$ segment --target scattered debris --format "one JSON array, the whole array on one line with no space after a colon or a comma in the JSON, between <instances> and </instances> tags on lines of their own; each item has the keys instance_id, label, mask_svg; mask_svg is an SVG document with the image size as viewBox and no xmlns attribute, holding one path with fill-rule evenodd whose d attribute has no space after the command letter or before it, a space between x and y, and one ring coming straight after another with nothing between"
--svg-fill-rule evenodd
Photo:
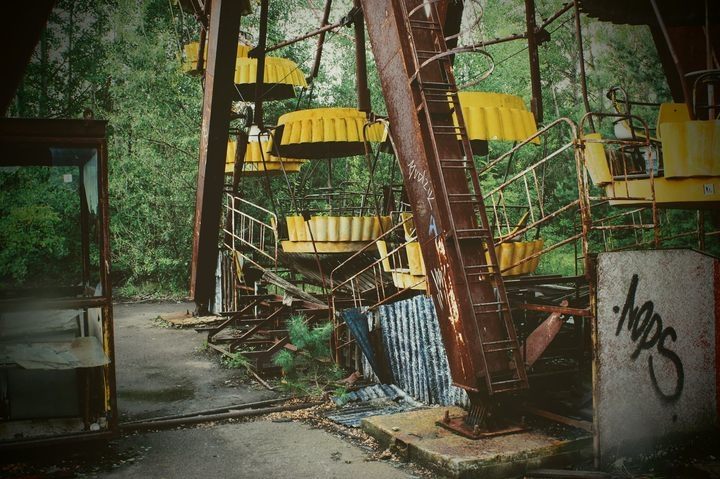
<instances>
[{"instance_id":1,"label":"scattered debris","mask_svg":"<svg viewBox=\"0 0 720 479\"><path fill-rule=\"evenodd\" d=\"M226 412L214 414L205 414L176 418L146 421L122 424L121 429L124 433L148 430L154 430L163 429L202 423L207 423L224 420L259 416L271 413L295 410L309 408L321 404L317 402L301 402L272 407L255 409L249 408L238 410L229 410Z\"/></svg>"},{"instance_id":2,"label":"scattered debris","mask_svg":"<svg viewBox=\"0 0 720 479\"><path fill-rule=\"evenodd\" d=\"M218 316L194 316L188 309L184 312L178 312L163 314L158 317L159 320L175 328L191 328L213 324L223 321L225 318Z\"/></svg>"},{"instance_id":3,"label":"scattered debris","mask_svg":"<svg viewBox=\"0 0 720 479\"><path fill-rule=\"evenodd\" d=\"M537 470L531 471L525 474L525 479L610 479L613 477L609 474L604 472L592 471L569 470L553 469L539 469Z\"/></svg>"},{"instance_id":4,"label":"scattered debris","mask_svg":"<svg viewBox=\"0 0 720 479\"><path fill-rule=\"evenodd\" d=\"M413 399L395 385L372 385L332 399L341 409L325 416L330 420L343 425L355 428L359 427L362 419L370 416L390 414L407 411L423 407L423 405Z\"/></svg>"}]
</instances>

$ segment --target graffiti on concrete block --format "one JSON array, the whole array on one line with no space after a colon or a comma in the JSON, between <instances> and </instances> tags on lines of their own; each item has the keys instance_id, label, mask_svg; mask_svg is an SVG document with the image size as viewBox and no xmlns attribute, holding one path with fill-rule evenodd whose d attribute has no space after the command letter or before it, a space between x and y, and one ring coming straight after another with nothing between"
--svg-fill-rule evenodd
<instances>
[{"instance_id":1,"label":"graffiti on concrete block","mask_svg":"<svg viewBox=\"0 0 720 479\"><path fill-rule=\"evenodd\" d=\"M666 402L676 402L682 393L684 385L684 371L682 362L679 356L669 348L669 338L673 342L677 341L677 334L674 328L668 326L664 328L661 315L654 311L654 301L647 300L640 307L636 306L636 293L639 281L638 275L634 274L631 281L623 308L618 321L615 335L619 336L625 327L636 347L630 357L631 361L635 361L643 351L651 351L654 347L656 353L674 365L676 376L675 386L673 392L669 393L662 390L659 384L654 366L654 360L653 351L648 354L648 368L650 379L654 389L661 399ZM620 307L616 305L612 308L615 314L620 313Z\"/></svg>"}]
</instances>

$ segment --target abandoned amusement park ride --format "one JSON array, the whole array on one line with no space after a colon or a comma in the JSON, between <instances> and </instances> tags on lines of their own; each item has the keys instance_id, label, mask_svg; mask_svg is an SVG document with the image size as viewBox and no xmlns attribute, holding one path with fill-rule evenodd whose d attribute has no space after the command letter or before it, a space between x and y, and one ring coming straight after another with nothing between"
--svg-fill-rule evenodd
<instances>
[{"instance_id":1,"label":"abandoned amusement park ride","mask_svg":"<svg viewBox=\"0 0 720 479\"><path fill-rule=\"evenodd\" d=\"M462 32L479 26L462 23L471 2L447 0L355 0L351 11L339 12L326 0L321 24L313 32L269 46L267 40L268 11L281 5L230 0L179 0L180 7L200 22L200 41L184 46L183 68L203 81L204 89L191 284L198 315L220 314L225 320L206 329L209 346L224 355L243 354L258 370L273 369L272 356L291 345L286 323L290 316L303 315L308 322L333 321L332 358L340 365L383 384L395 384L423 404L448 406L433 410L434 426L473 441L494 441L530 430L524 417L541 417L577 431L557 456L591 452L600 464L634 448L651 446L668 437L718 426L719 391L720 265L716 256L720 239L720 108L717 89L720 82L720 10L710 2L574 0L539 22L534 0L525 0L526 32L467 45L460 42ZM580 15L596 21L649 27L672 95L658 104L630 98L622 86L607 85L612 111L591 111L585 78ZM550 118L542 104L539 48L555 22L574 14L580 81L586 113L580 118ZM66 122L67 140L50 126L46 137L30 137L21 121L2 119L0 143L4 151L24 152L28 165L46 164L48 146L83 144L83 155L61 165L85 168L94 160L99 184L102 254L107 255L107 198L104 132L86 140ZM480 77L492 74L491 44L527 42L532 96L529 107L511 92L465 91L457 85L452 65L460 55L480 55L489 67ZM357 106L301 109L321 68L325 35L344 26L354 27ZM109 432L116 424L111 362L104 361L84 380L108 393L79 411L79 431L91 424ZM108 272L101 268L102 286L64 305L92 318L97 307L110 320ZM303 40L317 42L313 67L309 74L275 52ZM366 33L388 114L372 112L366 60ZM108 329L84 328L82 339L97 335L98 357L112 359L111 321ZM298 96L297 107L268 124L263 104ZM260 10L255 46L240 37L242 17ZM336 170L366 170L367 184L337 182ZM550 174L563 176L572 193L560 199L546 183ZM2 416L0 431L7 431L15 418ZM571 268L556 269L560 257L571 258ZM52 149L53 167L67 158ZM248 190L265 192L262 199L242 194ZM509 145L496 155L495 141Z\"/></svg>"}]
</instances>

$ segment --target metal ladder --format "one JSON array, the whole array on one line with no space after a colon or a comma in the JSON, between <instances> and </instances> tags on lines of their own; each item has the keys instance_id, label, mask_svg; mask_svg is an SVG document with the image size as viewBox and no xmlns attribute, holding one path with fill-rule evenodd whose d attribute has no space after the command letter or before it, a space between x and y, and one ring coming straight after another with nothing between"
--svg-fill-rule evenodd
<instances>
[{"instance_id":1,"label":"metal ladder","mask_svg":"<svg viewBox=\"0 0 720 479\"><path fill-rule=\"evenodd\" d=\"M465 291L472 303L473 316L480 341L482 359L486 369L485 378L488 393L492 394L528 388L527 376L496 255L493 238L487 218L484 202L467 132L465 126L452 67L452 56L448 52L437 7L438 0L429 0L418 5L417 1L401 0L402 10L408 32L416 69L410 80L413 91L420 94L421 102L415 105L418 113L423 112L430 134L434 155L429 160L440 173L441 191L438 195L445 205L450 226L444 233L452 238L465 279ZM457 138L461 144L461 157L443 158L438 149L438 142L446 142L448 135ZM492 372L488 366L488 355L504 354L511 357L506 370ZM468 192L449 192L447 176L463 172ZM494 298L473 298L471 286L474 282L494 287ZM458 211L464 209L466 214L469 207L474 211L471 228L456 227ZM487 338L483 326L499 320L502 324L500 338ZM488 264L466 264L467 257L473 253L477 256L478 249L487 252ZM432 49L418 49L418 41L432 44ZM456 125L451 122L453 113L457 121Z\"/></svg>"}]
</instances>

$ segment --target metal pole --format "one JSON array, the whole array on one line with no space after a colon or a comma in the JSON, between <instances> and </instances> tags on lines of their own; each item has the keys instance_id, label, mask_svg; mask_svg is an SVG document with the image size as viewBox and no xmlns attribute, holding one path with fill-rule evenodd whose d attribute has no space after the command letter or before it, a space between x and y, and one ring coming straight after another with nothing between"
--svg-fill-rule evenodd
<instances>
[{"instance_id":1,"label":"metal pole","mask_svg":"<svg viewBox=\"0 0 720 479\"><path fill-rule=\"evenodd\" d=\"M681 85L685 102L687 104L691 119L694 119L695 115L692 107L691 98L691 94L685 77L685 73L679 58L675 50L665 23L657 4L656 0L649 0L652 6L656 17L656 19L665 39L667 46L673 60Z\"/></svg>"},{"instance_id":2,"label":"metal pole","mask_svg":"<svg viewBox=\"0 0 720 479\"><path fill-rule=\"evenodd\" d=\"M358 108L360 111L371 112L370 95L367 80L367 67L365 45L365 36L364 15L360 4L360 0L354 0L354 6L358 9L355 11L354 22L355 43L356 65L356 81L358 101Z\"/></svg>"},{"instance_id":3,"label":"metal pole","mask_svg":"<svg viewBox=\"0 0 720 479\"><path fill-rule=\"evenodd\" d=\"M203 116L200 143L200 151L193 244L193 250L190 291L200 314L205 314L214 289L214 279L218 250L218 241L222 202L224 171L228 138L229 134L230 109L234 92L233 83L240 18L243 11L242 3L235 0L212 0L212 11L208 33L208 49L203 106Z\"/></svg>"},{"instance_id":4,"label":"metal pole","mask_svg":"<svg viewBox=\"0 0 720 479\"><path fill-rule=\"evenodd\" d=\"M341 21L322 27L316 30L302 35L290 40L284 41L266 48L266 53L291 45L298 42L312 37L337 28L344 25L344 21Z\"/></svg>"},{"instance_id":5,"label":"metal pole","mask_svg":"<svg viewBox=\"0 0 720 479\"><path fill-rule=\"evenodd\" d=\"M588 98L587 81L585 66L584 52L582 36L582 31L580 13L578 0L574 0L575 14L575 21L576 39L578 51L579 67L582 95L586 113L590 113L591 109ZM592 116L588 117L592 131L595 132L595 128Z\"/></svg>"},{"instance_id":6,"label":"metal pole","mask_svg":"<svg viewBox=\"0 0 720 479\"><path fill-rule=\"evenodd\" d=\"M541 76L539 60L538 47L536 36L537 28L535 16L535 4L534 0L525 0L525 8L530 70L532 92L531 109L536 119L537 123L543 123L543 108L541 84Z\"/></svg>"},{"instance_id":7,"label":"metal pole","mask_svg":"<svg viewBox=\"0 0 720 479\"><path fill-rule=\"evenodd\" d=\"M262 0L261 4L259 36L258 46L254 49L257 60L257 70L255 88L255 100L254 123L261 130L264 128L263 123L263 104L262 100L264 83L264 75L266 50L268 14L269 0Z\"/></svg>"},{"instance_id":8,"label":"metal pole","mask_svg":"<svg viewBox=\"0 0 720 479\"><path fill-rule=\"evenodd\" d=\"M710 21L709 0L705 0L705 28L706 50L706 67L709 71L713 69L713 52L710 28L711 28ZM708 82L707 89L708 120L713 120L716 118L715 99L715 86L712 82Z\"/></svg>"},{"instance_id":9,"label":"metal pole","mask_svg":"<svg viewBox=\"0 0 720 479\"><path fill-rule=\"evenodd\" d=\"M315 58L313 67L310 74L309 79L315 79L319 73L319 71L322 54L326 31L322 31L319 35ZM321 28L327 26L332 3L332 0L326 0L325 6L321 23Z\"/></svg>"}]
</instances>

